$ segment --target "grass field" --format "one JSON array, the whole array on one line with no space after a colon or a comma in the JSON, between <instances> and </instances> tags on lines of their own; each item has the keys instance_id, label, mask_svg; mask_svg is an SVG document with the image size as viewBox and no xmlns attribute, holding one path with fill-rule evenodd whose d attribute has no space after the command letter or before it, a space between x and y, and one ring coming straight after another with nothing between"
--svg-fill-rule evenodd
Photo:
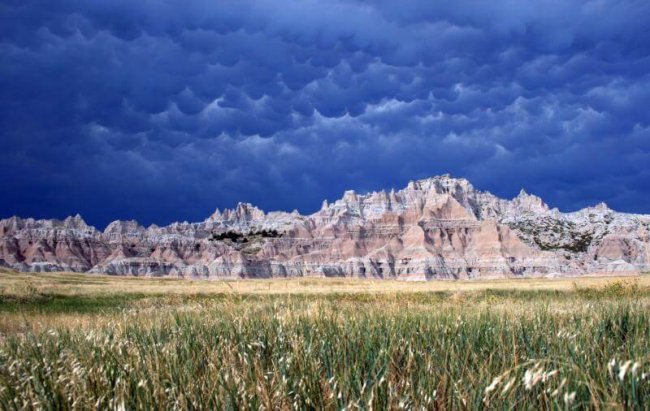
<instances>
[{"instance_id":1,"label":"grass field","mask_svg":"<svg viewBox=\"0 0 650 411\"><path fill-rule=\"evenodd\" d=\"M75 274L25 274L0 271L0 409L262 409L650 409L650 277L414 282L325 279L214 282L129 278Z\"/></svg>"}]
</instances>

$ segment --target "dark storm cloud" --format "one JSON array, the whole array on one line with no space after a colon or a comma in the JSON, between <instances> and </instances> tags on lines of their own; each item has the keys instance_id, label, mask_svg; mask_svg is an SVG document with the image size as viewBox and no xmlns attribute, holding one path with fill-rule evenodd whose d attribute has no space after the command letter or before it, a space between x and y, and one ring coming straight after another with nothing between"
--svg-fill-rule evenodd
<instances>
[{"instance_id":1,"label":"dark storm cloud","mask_svg":"<svg viewBox=\"0 0 650 411\"><path fill-rule=\"evenodd\" d=\"M448 172L471 179L478 187L511 197L523 186L566 211L605 200L619 210L650 212L650 115L650 5L643 1L459 1L455 2L333 1L140 1L5 1L0 7L0 144L5 171L0 178L0 188L9 199L1 204L0 213L59 218L78 211L100 227L114 218L137 218L145 223L203 219L214 207L233 206L238 200L254 202L267 209L314 211L324 197L335 200L344 189L370 190L403 186L408 180Z\"/></svg>"}]
</instances>

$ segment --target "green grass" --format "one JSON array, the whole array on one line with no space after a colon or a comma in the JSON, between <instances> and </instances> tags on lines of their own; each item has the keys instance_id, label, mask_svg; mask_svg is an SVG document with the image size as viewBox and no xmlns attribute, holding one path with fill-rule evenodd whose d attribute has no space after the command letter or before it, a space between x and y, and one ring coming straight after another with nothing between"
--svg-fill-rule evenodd
<instances>
[{"instance_id":1,"label":"green grass","mask_svg":"<svg viewBox=\"0 0 650 411\"><path fill-rule=\"evenodd\" d=\"M70 296L51 294L46 295L24 296L0 296L0 313L39 313L46 314L75 313L85 314L86 313L98 313L110 311L117 311L129 307L132 302L145 298L145 295L132 294L119 296L115 295L81 296Z\"/></svg>"},{"instance_id":2,"label":"green grass","mask_svg":"<svg viewBox=\"0 0 650 411\"><path fill-rule=\"evenodd\" d=\"M55 295L34 291L2 295L0 309L0 409L354 409L650 409L650 290L633 282L612 282L603 287L566 290L504 290L367 293L291 294L182 294L118 293Z\"/></svg>"}]
</instances>

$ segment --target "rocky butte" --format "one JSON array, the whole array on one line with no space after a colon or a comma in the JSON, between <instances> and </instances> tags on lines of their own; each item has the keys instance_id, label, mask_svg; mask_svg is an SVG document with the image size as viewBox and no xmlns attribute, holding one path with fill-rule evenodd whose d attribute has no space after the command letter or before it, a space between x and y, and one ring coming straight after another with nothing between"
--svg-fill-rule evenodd
<instances>
[{"instance_id":1,"label":"rocky butte","mask_svg":"<svg viewBox=\"0 0 650 411\"><path fill-rule=\"evenodd\" d=\"M329 204L325 201L321 209L312 215L304 216L297 213L274 212L266 213L249 204L239 203L235 209L218 210L203 222L144 227L133 221L114 221L102 232L86 224L79 215L60 221L13 217L0 221L0 265L23 271L68 271L147 276L173 276L189 278L259 278L305 276L334 276L405 279L448 279L631 273L650 270L650 216L614 212L603 204L568 214L550 208L539 198L523 191L512 200L500 199L489 193L476 190L468 181L446 175L410 182L403 190L363 194L347 191L339 201Z\"/></svg>"}]
</instances>

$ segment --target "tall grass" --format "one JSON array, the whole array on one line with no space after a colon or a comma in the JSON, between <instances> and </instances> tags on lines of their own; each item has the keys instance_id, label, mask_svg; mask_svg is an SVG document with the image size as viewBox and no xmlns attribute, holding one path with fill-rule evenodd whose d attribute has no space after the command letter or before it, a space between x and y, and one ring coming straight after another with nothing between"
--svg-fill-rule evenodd
<instances>
[{"instance_id":1,"label":"tall grass","mask_svg":"<svg viewBox=\"0 0 650 411\"><path fill-rule=\"evenodd\" d=\"M428 294L296 296L227 296L137 301L97 316L97 322L80 329L58 324L5 335L0 341L0 409L175 409L482 409L567 409L650 408L650 320L647 291L614 289L597 292L491 292L460 294Z\"/></svg>"}]
</instances>

